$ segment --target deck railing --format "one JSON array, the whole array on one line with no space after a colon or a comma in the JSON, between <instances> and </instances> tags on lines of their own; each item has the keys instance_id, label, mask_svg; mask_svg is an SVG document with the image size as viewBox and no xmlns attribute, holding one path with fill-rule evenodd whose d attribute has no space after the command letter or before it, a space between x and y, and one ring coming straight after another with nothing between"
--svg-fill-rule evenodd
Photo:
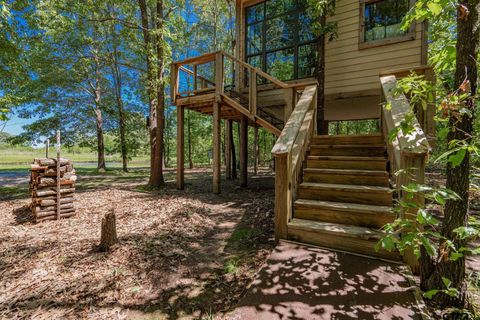
<instances>
[{"instance_id":1,"label":"deck railing","mask_svg":"<svg viewBox=\"0 0 480 320\"><path fill-rule=\"evenodd\" d=\"M272 151L275 161L275 239L287 239L287 226L293 215L293 202L296 197L297 188L301 179L302 168L306 152L312 138L315 134L316 130L317 90L317 86L313 85L305 88L300 98L286 124Z\"/></svg>"},{"instance_id":2,"label":"deck railing","mask_svg":"<svg viewBox=\"0 0 480 320\"><path fill-rule=\"evenodd\" d=\"M237 58L223 51L219 51L172 63L172 73L171 96L174 104L179 99L208 94L214 94L221 97L240 112L276 134L280 134L285 122L288 120L297 100L298 93L313 82L307 82L288 84ZM279 105L283 106L276 109Z\"/></svg>"},{"instance_id":3,"label":"deck railing","mask_svg":"<svg viewBox=\"0 0 480 320\"><path fill-rule=\"evenodd\" d=\"M408 100L405 95L394 96L393 91L397 85L397 81L394 75L380 77L385 104L382 110L382 128L383 134L386 140L391 174L399 199L408 202L414 201L419 206L424 206L424 197L420 194L416 194L413 199L407 198L407 193L401 188L412 183L423 184L425 181L425 166L429 152L429 144L427 138L410 105ZM417 265L417 261L412 252L406 252L403 259L415 270ZM405 133L400 129L403 121L408 121L413 130ZM416 219L416 212L400 212L402 218L412 219ZM394 133L396 134L391 142L389 138Z\"/></svg>"}]
</instances>

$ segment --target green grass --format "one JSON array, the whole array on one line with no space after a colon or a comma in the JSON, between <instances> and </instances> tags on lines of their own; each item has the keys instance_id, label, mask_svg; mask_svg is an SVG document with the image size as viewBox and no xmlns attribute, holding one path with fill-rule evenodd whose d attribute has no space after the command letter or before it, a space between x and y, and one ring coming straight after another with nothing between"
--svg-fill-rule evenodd
<instances>
[{"instance_id":1,"label":"green grass","mask_svg":"<svg viewBox=\"0 0 480 320\"><path fill-rule=\"evenodd\" d=\"M0 158L0 166L14 166L20 164L30 164L34 158L45 157L45 149L41 148L37 149L25 147L0 147L0 152L3 154ZM79 152L72 152L68 150L63 150L61 153L61 157L70 159L75 162L80 162L97 163L97 157L96 153L86 150L82 150ZM112 155L106 155L106 162L121 162L121 158L120 154L114 154ZM143 156L134 157L131 161L132 164L139 162L147 162L149 158L148 154ZM56 157L55 149L51 148L49 156L52 157Z\"/></svg>"}]
</instances>

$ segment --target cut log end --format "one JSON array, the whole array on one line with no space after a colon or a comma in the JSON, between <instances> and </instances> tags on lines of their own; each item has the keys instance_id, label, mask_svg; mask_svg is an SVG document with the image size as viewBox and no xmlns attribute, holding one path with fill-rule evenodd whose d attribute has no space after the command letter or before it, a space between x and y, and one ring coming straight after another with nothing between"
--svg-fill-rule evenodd
<instances>
[{"instance_id":1,"label":"cut log end","mask_svg":"<svg viewBox=\"0 0 480 320\"><path fill-rule=\"evenodd\" d=\"M103 217L101 227L101 236L99 248L100 251L105 252L109 251L111 247L118 242L116 228L116 217L113 209Z\"/></svg>"}]
</instances>

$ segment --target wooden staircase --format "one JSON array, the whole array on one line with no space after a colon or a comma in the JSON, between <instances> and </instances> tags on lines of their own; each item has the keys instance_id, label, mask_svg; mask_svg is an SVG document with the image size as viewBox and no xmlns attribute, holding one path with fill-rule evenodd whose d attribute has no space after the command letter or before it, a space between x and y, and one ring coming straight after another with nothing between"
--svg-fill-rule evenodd
<instances>
[{"instance_id":1,"label":"wooden staircase","mask_svg":"<svg viewBox=\"0 0 480 320\"><path fill-rule=\"evenodd\" d=\"M383 234L379 229L387 223L394 221L396 217L392 209L393 199L393 193L389 185L389 174L387 169L386 147L381 133L372 135L340 136L314 136L308 149L306 157L306 164L303 169L303 180L297 188L297 197L293 204L293 219L287 224L288 239L362 254L397 260L402 257L396 252L375 251L374 247Z\"/></svg>"}]
</instances>

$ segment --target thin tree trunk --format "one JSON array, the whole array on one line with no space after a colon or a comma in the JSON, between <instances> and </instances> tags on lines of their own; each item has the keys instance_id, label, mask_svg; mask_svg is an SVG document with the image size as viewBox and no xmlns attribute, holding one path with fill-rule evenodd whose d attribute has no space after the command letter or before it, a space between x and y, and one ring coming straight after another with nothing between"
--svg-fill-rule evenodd
<instances>
[{"instance_id":1,"label":"thin tree trunk","mask_svg":"<svg viewBox=\"0 0 480 320\"><path fill-rule=\"evenodd\" d=\"M480 9L480 0L459 1L457 16L457 30L455 88L462 88L467 80L471 88L470 96L464 105L473 113L475 109L475 97L477 90L477 64L478 48L480 37L480 25L479 21ZM447 200L445 208L445 215L442 227L441 234L448 239L452 239L456 248L467 247L466 241L458 238L454 230L459 227L467 226L468 222L470 163L470 156L467 152L461 164L454 167L451 163L447 163L447 176L446 187L460 196L462 200ZM447 259L441 259L436 266L436 271L429 283L430 289L445 289L442 277L449 279L452 287L457 289L459 293L455 298L445 294L439 294L434 297L443 307L449 307L464 308L467 304L467 285L465 277L465 256L454 261ZM449 146L451 141L471 141L474 117L465 113L459 118L455 115L450 115L450 123L451 129L447 138ZM461 94L470 92L459 89Z\"/></svg>"},{"instance_id":2,"label":"thin tree trunk","mask_svg":"<svg viewBox=\"0 0 480 320\"><path fill-rule=\"evenodd\" d=\"M95 52L95 81L94 99L95 109L96 130L97 138L97 155L98 153L97 169L100 171L106 171L105 154L104 138L103 129L103 119L101 107L101 98L100 75L97 52Z\"/></svg>"},{"instance_id":3,"label":"thin tree trunk","mask_svg":"<svg viewBox=\"0 0 480 320\"><path fill-rule=\"evenodd\" d=\"M234 137L233 122L229 127L231 131L231 132L229 135L231 140L230 141L232 156L231 154L232 160L231 162L232 166L232 179L237 179L237 163L236 158L235 141ZM234 121L230 120L228 121L232 121L232 122Z\"/></svg>"},{"instance_id":4,"label":"thin tree trunk","mask_svg":"<svg viewBox=\"0 0 480 320\"><path fill-rule=\"evenodd\" d=\"M128 172L128 157L127 153L126 132L126 122L124 109L122 95L122 81L120 69L118 62L118 53L117 48L115 45L112 57L113 55L112 75L114 86L118 112L119 124L120 145L121 149L122 164L122 168L124 172ZM116 36L114 32L113 30L113 35Z\"/></svg>"},{"instance_id":5,"label":"thin tree trunk","mask_svg":"<svg viewBox=\"0 0 480 320\"><path fill-rule=\"evenodd\" d=\"M259 159L259 137L258 128L256 125L254 128L254 175L257 175L258 173Z\"/></svg>"}]
</instances>

